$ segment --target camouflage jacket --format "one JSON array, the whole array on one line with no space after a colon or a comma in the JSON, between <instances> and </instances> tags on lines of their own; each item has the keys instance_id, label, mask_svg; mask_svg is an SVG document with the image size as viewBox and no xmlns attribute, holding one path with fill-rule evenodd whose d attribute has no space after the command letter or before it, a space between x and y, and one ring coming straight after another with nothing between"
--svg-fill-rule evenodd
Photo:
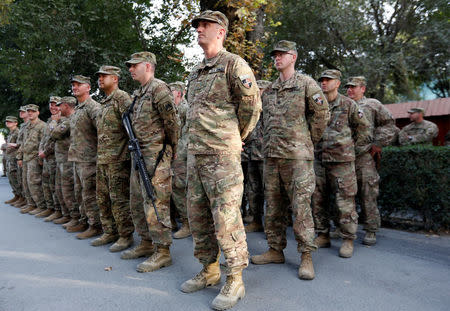
<instances>
[{"instance_id":1,"label":"camouflage jacket","mask_svg":"<svg viewBox=\"0 0 450 311\"><path fill-rule=\"evenodd\" d=\"M314 160L314 150L313 143L317 143L321 138L329 119L329 115L328 104L318 84L310 77L296 72L292 78L282 82L279 78L272 83L265 91L263 95L264 149L264 156L268 157L292 159L310 160Z\"/></svg>"},{"instance_id":2,"label":"camouflage jacket","mask_svg":"<svg viewBox=\"0 0 450 311\"><path fill-rule=\"evenodd\" d=\"M166 83L158 79L153 78L134 92L133 98L137 98L132 111L131 120L134 133L139 142L144 156L151 157L156 157L159 152L163 147L164 142L170 146L176 149L180 133L180 121L178 117L173 98L172 93Z\"/></svg>"},{"instance_id":3,"label":"camouflage jacket","mask_svg":"<svg viewBox=\"0 0 450 311\"><path fill-rule=\"evenodd\" d=\"M131 97L124 91L117 89L106 98L101 101L102 109L97 119L98 148L97 146L97 164L105 164L119 162L129 160L130 156L128 150L128 137L122 123L122 114L128 109L131 104Z\"/></svg>"},{"instance_id":4,"label":"camouflage jacket","mask_svg":"<svg viewBox=\"0 0 450 311\"><path fill-rule=\"evenodd\" d=\"M54 142L49 139L51 131L55 128L58 122L57 120L53 120L52 118L49 118L46 124L46 125L42 139L40 143L39 150L45 153L47 161L55 158Z\"/></svg>"},{"instance_id":5,"label":"camouflage jacket","mask_svg":"<svg viewBox=\"0 0 450 311\"><path fill-rule=\"evenodd\" d=\"M187 159L187 128L188 128L186 120L186 116L188 108L188 104L186 100L183 100L177 108L181 124L181 133L180 137L178 141L177 152L177 159L186 161Z\"/></svg>"},{"instance_id":6,"label":"camouflage jacket","mask_svg":"<svg viewBox=\"0 0 450 311\"><path fill-rule=\"evenodd\" d=\"M400 145L423 144L432 144L432 140L438 135L438 127L432 122L425 120L424 119L421 123L417 123L413 122L409 124L402 129L399 134L399 141Z\"/></svg>"},{"instance_id":7,"label":"camouflage jacket","mask_svg":"<svg viewBox=\"0 0 450 311\"><path fill-rule=\"evenodd\" d=\"M54 150L55 154L56 162L63 163L68 161L68 153L70 145L70 118L66 117L61 117L58 121L56 127L51 131L49 141L54 141Z\"/></svg>"},{"instance_id":8,"label":"camouflage jacket","mask_svg":"<svg viewBox=\"0 0 450 311\"><path fill-rule=\"evenodd\" d=\"M6 142L7 143L17 143L18 138L19 134L19 130L17 127L14 131L10 131L10 132L7 137ZM17 149L12 147L6 147L6 149L4 153L7 160L14 160L17 154Z\"/></svg>"},{"instance_id":9,"label":"camouflage jacket","mask_svg":"<svg viewBox=\"0 0 450 311\"><path fill-rule=\"evenodd\" d=\"M338 94L335 100L329 104L331 115L330 121L324 133L322 138L316 147L316 156L324 162L350 162L355 160L355 153L359 155L365 146L372 143L372 137L370 133L370 122L365 118L364 113L353 100L345 96Z\"/></svg>"},{"instance_id":10,"label":"camouflage jacket","mask_svg":"<svg viewBox=\"0 0 450 311\"><path fill-rule=\"evenodd\" d=\"M263 150L263 113L262 111L260 117L254 129L249 136L246 141L244 146L244 150L248 155L248 160L253 161L264 161Z\"/></svg>"},{"instance_id":11,"label":"camouflage jacket","mask_svg":"<svg viewBox=\"0 0 450 311\"><path fill-rule=\"evenodd\" d=\"M20 148L24 141L25 136L26 134L26 130L29 122L25 122L20 125L18 136L16 143L17 145L16 150L16 159L18 160L22 160L23 156L23 153L21 148Z\"/></svg>"},{"instance_id":12,"label":"camouflage jacket","mask_svg":"<svg viewBox=\"0 0 450 311\"><path fill-rule=\"evenodd\" d=\"M370 132L373 138L373 143L379 147L383 147L387 146L391 144L396 140L398 133L399 129L395 126L395 122L390 112L382 103L375 99L363 97L363 98L356 102L363 111L364 115L369 122L370 126ZM368 144L361 148L361 152L366 152L370 151L372 144Z\"/></svg>"},{"instance_id":13,"label":"camouflage jacket","mask_svg":"<svg viewBox=\"0 0 450 311\"><path fill-rule=\"evenodd\" d=\"M19 148L18 157L20 153L21 158L17 158L20 160L29 161L39 157L38 156L40 142L43 136L46 124L43 120L37 119L36 123L28 123L24 137L23 142Z\"/></svg>"},{"instance_id":14,"label":"camouflage jacket","mask_svg":"<svg viewBox=\"0 0 450 311\"><path fill-rule=\"evenodd\" d=\"M193 154L241 154L242 141L246 139L256 125L261 109L261 100L254 75L247 63L239 56L222 49L216 56L210 59L205 59L193 69L188 78L187 98L189 105L187 119L189 136L188 141L188 153Z\"/></svg>"},{"instance_id":15,"label":"camouflage jacket","mask_svg":"<svg viewBox=\"0 0 450 311\"><path fill-rule=\"evenodd\" d=\"M95 101L90 97L85 102L77 104L75 111L70 118L70 132L71 142L68 157L68 161L79 162L96 162L97 154L97 138L96 119L101 110L100 104Z\"/></svg>"}]
</instances>

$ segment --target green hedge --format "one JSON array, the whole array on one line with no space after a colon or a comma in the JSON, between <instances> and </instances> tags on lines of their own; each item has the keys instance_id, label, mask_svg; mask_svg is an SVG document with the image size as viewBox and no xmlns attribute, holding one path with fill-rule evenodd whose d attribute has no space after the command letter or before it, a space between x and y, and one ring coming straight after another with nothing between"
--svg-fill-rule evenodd
<instances>
[{"instance_id":1,"label":"green hedge","mask_svg":"<svg viewBox=\"0 0 450 311\"><path fill-rule=\"evenodd\" d=\"M380 171L381 182L380 187L380 194L378 200L383 219L388 219L390 214L402 211L415 211L424 218L424 229L438 230L450 228L450 212L449 208L450 196L450 187L449 183L450 167L450 147L420 146L405 146L403 147L389 147L383 149Z\"/></svg>"}]
</instances>

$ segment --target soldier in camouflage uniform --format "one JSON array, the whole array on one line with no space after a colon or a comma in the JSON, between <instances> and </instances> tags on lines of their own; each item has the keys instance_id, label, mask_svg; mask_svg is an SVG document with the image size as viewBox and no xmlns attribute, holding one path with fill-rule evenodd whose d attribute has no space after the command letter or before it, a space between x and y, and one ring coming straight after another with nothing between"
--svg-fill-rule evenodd
<instances>
[{"instance_id":1,"label":"soldier in camouflage uniform","mask_svg":"<svg viewBox=\"0 0 450 311\"><path fill-rule=\"evenodd\" d=\"M75 197L80 208L81 217L78 225L66 227L68 232L77 232L85 230L85 231L76 235L77 239L84 239L100 235L102 233L99 212L96 200L96 170L97 148L97 138L96 119L101 110L100 104L93 100L89 94L91 87L90 78L81 75L77 75L71 78L72 91L77 99L78 103L73 114L70 119L70 132L71 142L69 150L68 161L74 162Z\"/></svg>"},{"instance_id":2,"label":"soldier in camouflage uniform","mask_svg":"<svg viewBox=\"0 0 450 311\"><path fill-rule=\"evenodd\" d=\"M399 134L399 145L414 145L418 144L427 145L431 145L434 138L436 138L438 134L438 127L432 122L424 120L424 108L413 108L408 111L412 123L409 124L402 129Z\"/></svg>"},{"instance_id":3,"label":"soldier in camouflage uniform","mask_svg":"<svg viewBox=\"0 0 450 311\"><path fill-rule=\"evenodd\" d=\"M356 237L358 218L355 203L355 196L357 192L357 182L354 162L355 156L361 153L361 149L371 143L370 125L363 112L353 100L338 93L341 76L341 72L337 70L326 70L321 75L319 79L321 87L327 98L331 115L330 123L326 129L321 140L315 147L315 161L314 165L316 176L316 187L312 199L312 205L316 229L318 236L315 241L318 247L330 247L329 229L330 225L330 210L329 197L330 193L334 195L337 209L340 232L343 242L339 252L340 257L348 258L353 255L353 241Z\"/></svg>"},{"instance_id":4,"label":"soldier in camouflage uniform","mask_svg":"<svg viewBox=\"0 0 450 311\"><path fill-rule=\"evenodd\" d=\"M43 137L40 143L39 150L39 157L43 160L42 181L42 185L44 196L46 201L47 209L35 216L39 218L45 218L61 209L61 208L55 189L56 163L54 147L54 141L49 141L50 133L55 127L60 117L60 112L56 104L61 98L56 96L51 96L49 102L49 108L51 115L46 124Z\"/></svg>"},{"instance_id":5,"label":"soldier in camouflage uniform","mask_svg":"<svg viewBox=\"0 0 450 311\"><path fill-rule=\"evenodd\" d=\"M170 88L174 97L174 101L176 106L181 124L181 134L177 146L176 156L172 163L173 176L172 185L172 199L180 218L182 225L180 229L172 235L176 239L180 239L185 238L191 235L187 217L186 200L187 180L186 182L187 170L187 134L186 113L188 108L187 103L184 98L185 92L185 86L183 82L175 82L168 85Z\"/></svg>"},{"instance_id":6,"label":"soldier in camouflage uniform","mask_svg":"<svg viewBox=\"0 0 450 311\"><path fill-rule=\"evenodd\" d=\"M377 205L377 198L379 191L379 182L380 178L378 174L376 162L380 160L382 148L389 145L396 140L398 132L395 122L390 112L378 100L371 98L366 98L364 95L366 88L366 79L362 76L356 76L349 79L345 86L347 89L347 95L356 102L363 111L366 118L370 124L370 132L373 138L373 142L365 146L361 146L360 153L355 160L356 171L358 186L358 196L360 200L365 223L363 228L366 232L365 236L363 240L363 244L372 245L376 244L376 232L380 225L380 217Z\"/></svg>"},{"instance_id":7,"label":"soldier in camouflage uniform","mask_svg":"<svg viewBox=\"0 0 450 311\"><path fill-rule=\"evenodd\" d=\"M172 245L170 211L170 199L172 187L171 172L171 161L177 145L180 132L180 123L173 100L172 93L166 83L154 77L156 62L156 56L150 52L134 53L126 63L133 79L140 83L141 87L135 91L133 95L134 105L131 111L131 118L134 134L139 142L149 175L153 186L156 199L155 204L160 220L157 219L153 204L148 196L134 163L132 165L130 184L130 206L135 228L141 237L141 244L136 248L122 254L122 258L134 258L152 253L151 257L137 266L137 272L150 272L171 265L170 245ZM153 252L152 241L156 246Z\"/></svg>"},{"instance_id":8,"label":"soldier in camouflage uniform","mask_svg":"<svg viewBox=\"0 0 450 311\"><path fill-rule=\"evenodd\" d=\"M183 283L180 290L190 293L220 282L220 270L219 266L220 248L224 252L227 268L227 279L219 294L212 302L212 308L220 310L230 308L245 296L245 288L242 279L242 270L248 266L248 254L245 231L240 210L243 192L243 176L241 162L242 143L256 126L261 110L261 101L253 72L245 61L237 55L228 52L222 47L228 28L228 19L219 11L205 11L191 21L198 34L198 44L203 48L205 59L195 67L188 78L187 98L189 107L187 115L188 133L188 197L187 205L188 217L194 242L194 255L204 267L194 278Z\"/></svg>"},{"instance_id":9,"label":"soldier in camouflage uniform","mask_svg":"<svg viewBox=\"0 0 450 311\"><path fill-rule=\"evenodd\" d=\"M18 164L23 166L24 179L26 179L29 196L27 194L27 202L28 208L20 211L24 213L29 213L33 215L40 213L46 209L46 204L42 189L42 163L38 156L38 151L40 142L43 136L46 123L39 119L39 106L31 104L26 107L28 118L28 123L24 136L23 143L19 148L17 156Z\"/></svg>"},{"instance_id":10,"label":"soldier in camouflage uniform","mask_svg":"<svg viewBox=\"0 0 450 311\"><path fill-rule=\"evenodd\" d=\"M298 271L299 278L309 280L315 277L311 254L317 248L314 242L314 223L310 205L315 183L313 164L313 144L319 141L329 119L328 105L318 84L311 77L295 72L295 65L297 54L296 43L285 40L278 42L271 53L280 76L265 90L263 98L264 130L264 181L267 206L265 220L265 231L270 249L262 255L252 256L252 264L283 263L285 262L283 250L286 246L286 217L288 213L288 206L283 204L282 195L283 191L287 194L295 219L293 226L295 237L298 244L297 249L301 256L301 262Z\"/></svg>"},{"instance_id":11,"label":"soldier in camouflage uniform","mask_svg":"<svg viewBox=\"0 0 450 311\"><path fill-rule=\"evenodd\" d=\"M264 199L263 176L263 152L262 148L263 142L263 112L261 114L257 124L245 143L244 148L248 150L249 159L248 164L248 188L249 218L251 219L245 229L246 232L263 232L262 218L264 213ZM258 80L257 83L261 96L266 88L272 83L270 81Z\"/></svg>"},{"instance_id":12,"label":"soldier in camouflage uniform","mask_svg":"<svg viewBox=\"0 0 450 311\"><path fill-rule=\"evenodd\" d=\"M56 191L61 207L60 215L55 215L54 224L62 224L63 228L65 228L79 225L80 212L78 203L75 198L74 185L74 167L73 162L68 160L69 150L71 141L70 134L70 119L75 111L75 107L77 103L76 98L69 96L61 98L57 105L61 114L61 117L57 125L50 134L50 141L54 141L55 147L54 147L57 166L56 177ZM60 216L59 219L55 216Z\"/></svg>"},{"instance_id":13,"label":"soldier in camouflage uniform","mask_svg":"<svg viewBox=\"0 0 450 311\"><path fill-rule=\"evenodd\" d=\"M26 110L26 106L21 106L19 109L19 116L23 121L19 128L18 136L15 144L10 144L10 147L15 150L16 156L16 160L18 171L18 180L20 184L21 193L20 198L17 202L13 203L13 206L20 208L27 208L27 199L26 199L28 191L26 179L23 175L23 167L21 163L19 166L19 162L17 156L19 147L22 145L26 128L28 123L28 116Z\"/></svg>"},{"instance_id":14,"label":"soldier in camouflage uniform","mask_svg":"<svg viewBox=\"0 0 450 311\"><path fill-rule=\"evenodd\" d=\"M21 195L21 184L18 178L18 172L16 156L16 152L17 150L13 147L16 143L19 134L18 123L17 117L13 116L6 116L6 125L9 130L5 145L5 150L3 155L6 159L6 164L7 176L13 191L14 197L4 202L7 204L11 204L16 202L20 199Z\"/></svg>"},{"instance_id":15,"label":"soldier in camouflage uniform","mask_svg":"<svg viewBox=\"0 0 450 311\"><path fill-rule=\"evenodd\" d=\"M97 158L97 202L100 212L100 219L104 234L90 243L93 247L115 242L109 249L112 252L118 252L130 247L133 242L134 226L131 217L129 203L130 156L128 150L128 138L122 123L122 115L129 107L131 103L131 98L126 92L119 89L120 68L112 66L102 66L97 73L99 86L105 93L107 97L101 101L102 109L97 118L98 149Z\"/></svg>"}]
</instances>

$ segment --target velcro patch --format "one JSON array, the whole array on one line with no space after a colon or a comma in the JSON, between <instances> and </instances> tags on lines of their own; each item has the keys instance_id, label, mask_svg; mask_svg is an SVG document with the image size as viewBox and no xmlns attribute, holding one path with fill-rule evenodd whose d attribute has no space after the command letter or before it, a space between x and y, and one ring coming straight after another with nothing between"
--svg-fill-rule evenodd
<instances>
[{"instance_id":1,"label":"velcro patch","mask_svg":"<svg viewBox=\"0 0 450 311\"><path fill-rule=\"evenodd\" d=\"M243 76L239 76L239 78L244 87L249 89L251 88L253 83L251 79L250 75L241 75Z\"/></svg>"},{"instance_id":2,"label":"velcro patch","mask_svg":"<svg viewBox=\"0 0 450 311\"><path fill-rule=\"evenodd\" d=\"M319 105L323 105L323 101L322 97L318 92L316 95L315 93L312 97L315 103Z\"/></svg>"}]
</instances>

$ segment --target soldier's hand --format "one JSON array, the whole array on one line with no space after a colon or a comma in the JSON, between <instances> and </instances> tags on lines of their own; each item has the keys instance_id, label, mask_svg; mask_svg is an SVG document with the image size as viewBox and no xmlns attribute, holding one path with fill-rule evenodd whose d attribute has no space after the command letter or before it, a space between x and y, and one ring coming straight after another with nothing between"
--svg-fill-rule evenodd
<instances>
[{"instance_id":1,"label":"soldier's hand","mask_svg":"<svg viewBox=\"0 0 450 311\"><path fill-rule=\"evenodd\" d=\"M17 163L20 168L21 166L22 168L23 164L22 160L18 160Z\"/></svg>"},{"instance_id":2,"label":"soldier's hand","mask_svg":"<svg viewBox=\"0 0 450 311\"><path fill-rule=\"evenodd\" d=\"M39 158L44 159L46 156L44 152L40 151L39 154Z\"/></svg>"},{"instance_id":3,"label":"soldier's hand","mask_svg":"<svg viewBox=\"0 0 450 311\"><path fill-rule=\"evenodd\" d=\"M243 153L244 149L243 147L245 146L245 144L242 140L242 146L241 150Z\"/></svg>"},{"instance_id":4,"label":"soldier's hand","mask_svg":"<svg viewBox=\"0 0 450 311\"><path fill-rule=\"evenodd\" d=\"M371 148L370 153L373 158L377 157L381 157L382 148L375 145L372 145Z\"/></svg>"}]
</instances>

